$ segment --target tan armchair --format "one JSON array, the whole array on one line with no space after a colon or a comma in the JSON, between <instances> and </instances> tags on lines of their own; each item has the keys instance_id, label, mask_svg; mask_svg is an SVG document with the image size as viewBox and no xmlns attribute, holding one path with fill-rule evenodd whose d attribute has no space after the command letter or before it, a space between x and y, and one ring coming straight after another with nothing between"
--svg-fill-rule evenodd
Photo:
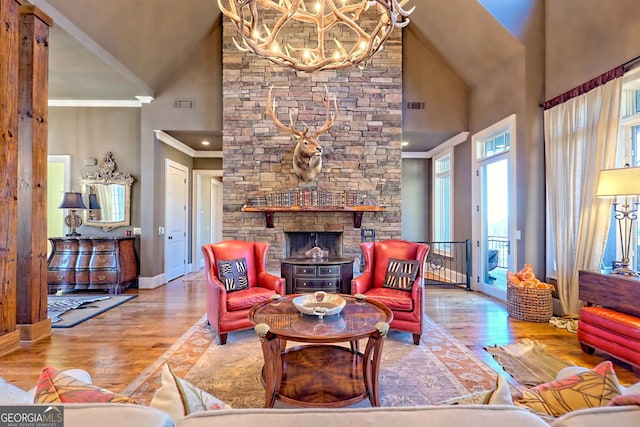
<instances>
[{"instance_id":1,"label":"tan armchair","mask_svg":"<svg viewBox=\"0 0 640 427\"><path fill-rule=\"evenodd\" d=\"M263 242L250 242L234 240L229 240L202 246L202 251L204 255L207 284L207 314L209 323L216 331L218 335L218 344L222 345L226 343L228 332L253 328L253 324L249 321L248 314L251 308L255 305L269 299L276 294L285 295L285 279L266 272L266 262L269 243ZM241 272L241 280L234 284L232 279L227 278L224 283L220 279L220 264L226 270L230 260L244 260L245 264L240 270L246 269L246 275Z\"/></svg>"},{"instance_id":2,"label":"tan armchair","mask_svg":"<svg viewBox=\"0 0 640 427\"><path fill-rule=\"evenodd\" d=\"M363 274L353 279L351 294L362 294L385 304L393 313L393 319L389 326L393 330L413 333L413 343L419 345L422 332L423 306L423 271L425 260L430 248L427 244L410 242L403 240L385 240L376 242L364 242L360 244L365 265ZM409 286L410 291L402 289L402 290L385 286L385 281L390 258L400 260L412 260L418 262L418 270L415 280Z\"/></svg>"}]
</instances>

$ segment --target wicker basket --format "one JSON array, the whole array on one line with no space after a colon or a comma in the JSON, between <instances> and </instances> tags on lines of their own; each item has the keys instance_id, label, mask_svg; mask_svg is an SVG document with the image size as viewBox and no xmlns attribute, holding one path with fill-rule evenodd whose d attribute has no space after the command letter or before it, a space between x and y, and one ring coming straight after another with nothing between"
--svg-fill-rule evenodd
<instances>
[{"instance_id":1,"label":"wicker basket","mask_svg":"<svg viewBox=\"0 0 640 427\"><path fill-rule=\"evenodd\" d=\"M507 311L510 317L521 320L533 322L548 322L553 313L552 289L544 289L521 287L508 284L507 291Z\"/></svg>"}]
</instances>

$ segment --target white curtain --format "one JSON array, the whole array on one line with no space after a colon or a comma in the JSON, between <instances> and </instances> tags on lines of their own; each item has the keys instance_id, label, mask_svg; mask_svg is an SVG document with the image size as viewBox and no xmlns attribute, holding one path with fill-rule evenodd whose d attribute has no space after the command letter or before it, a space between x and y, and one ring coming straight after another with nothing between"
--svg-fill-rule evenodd
<instances>
[{"instance_id":1,"label":"white curtain","mask_svg":"<svg viewBox=\"0 0 640 427\"><path fill-rule=\"evenodd\" d=\"M597 87L582 95L575 97L544 112L547 201L551 241L554 246L557 265L557 287L563 314L577 314L580 307L578 287L578 270L598 270L603 252L611 214L611 201L595 197L600 170L615 167L615 162L620 113L622 78L615 78L607 83Z\"/></svg>"}]
</instances>

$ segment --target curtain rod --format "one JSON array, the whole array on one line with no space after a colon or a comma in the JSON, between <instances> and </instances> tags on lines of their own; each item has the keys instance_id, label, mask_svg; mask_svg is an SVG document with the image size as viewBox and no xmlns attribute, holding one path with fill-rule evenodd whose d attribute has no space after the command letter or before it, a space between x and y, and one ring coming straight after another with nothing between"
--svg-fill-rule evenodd
<instances>
[{"instance_id":1,"label":"curtain rod","mask_svg":"<svg viewBox=\"0 0 640 427\"><path fill-rule=\"evenodd\" d=\"M601 84L604 84L612 78L619 77L626 72L640 65L640 55L625 62L621 65L589 81L558 96L546 101L540 103L538 107L547 109L566 101L573 97L586 92Z\"/></svg>"},{"instance_id":2,"label":"curtain rod","mask_svg":"<svg viewBox=\"0 0 640 427\"><path fill-rule=\"evenodd\" d=\"M625 71L628 71L636 66L640 64L640 55L639 55L624 63L621 65L623 66Z\"/></svg>"}]
</instances>

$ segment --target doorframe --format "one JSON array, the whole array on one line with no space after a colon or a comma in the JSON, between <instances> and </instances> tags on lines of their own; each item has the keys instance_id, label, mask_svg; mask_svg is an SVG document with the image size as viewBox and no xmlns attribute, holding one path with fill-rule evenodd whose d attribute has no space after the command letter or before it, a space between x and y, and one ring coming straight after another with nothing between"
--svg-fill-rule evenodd
<instances>
[{"instance_id":1,"label":"doorframe","mask_svg":"<svg viewBox=\"0 0 640 427\"><path fill-rule=\"evenodd\" d=\"M69 192L71 189L71 155L48 155L47 160L48 168L50 164L58 163L63 165L62 194L55 194L53 193L61 189L51 187L48 181L47 190L47 237L55 237L56 235L50 227L52 224L54 218L58 218L61 232L59 235L63 237L65 228L64 221L64 213L58 208L53 207L63 200L64 192ZM47 256L49 255L51 248L51 243L47 241Z\"/></svg>"},{"instance_id":2,"label":"doorframe","mask_svg":"<svg viewBox=\"0 0 640 427\"><path fill-rule=\"evenodd\" d=\"M192 201L193 199L192 220L193 227L192 234L192 257L191 271L196 272L201 268L198 264L200 247L203 245L200 241L201 229L204 227L201 223L201 219L199 213L202 208L202 180L206 178L210 179L223 176L223 170L193 170L193 192ZM220 227L222 227L222 221L220 221ZM221 181L220 183L221 187L223 185Z\"/></svg>"},{"instance_id":3,"label":"doorframe","mask_svg":"<svg viewBox=\"0 0 640 427\"><path fill-rule=\"evenodd\" d=\"M169 269L168 256L168 242L166 230L167 223L167 217L169 210L169 205L171 202L168 196L168 187L169 167L173 167L184 172L185 176L185 181L183 194L189 194L188 189L190 184L189 169L187 166L167 158L165 160L165 190L164 194L165 202L164 218L165 230L163 237L164 243L164 265L165 281L168 283L169 279L167 274ZM188 240L189 236L189 210L191 210L191 204L187 196L187 199L185 205L187 210L184 221L183 227L185 234L185 248L184 259L188 261L189 249L190 245ZM189 269L187 263L185 265L183 275L186 274Z\"/></svg>"},{"instance_id":4,"label":"doorframe","mask_svg":"<svg viewBox=\"0 0 640 427\"><path fill-rule=\"evenodd\" d=\"M510 215L508 219L509 240L511 253L510 257L514 264L514 270L517 257L517 249L516 240L519 240L519 234L517 230L517 217L516 188L517 184L516 177L516 158L517 140L516 115L513 114L472 135L471 141L473 178L472 187L472 207L473 211L472 232L472 275L471 286L473 290L480 291L500 300L506 301L506 290L485 284L482 278L482 263L486 258L486 254L480 244L482 237L482 212L480 168L482 161L478 161L478 144L495 134L508 129L510 136L510 147L509 152L496 155L496 158L506 157L508 161L508 170L509 180L512 184L509 188L509 205Z\"/></svg>"}]
</instances>

